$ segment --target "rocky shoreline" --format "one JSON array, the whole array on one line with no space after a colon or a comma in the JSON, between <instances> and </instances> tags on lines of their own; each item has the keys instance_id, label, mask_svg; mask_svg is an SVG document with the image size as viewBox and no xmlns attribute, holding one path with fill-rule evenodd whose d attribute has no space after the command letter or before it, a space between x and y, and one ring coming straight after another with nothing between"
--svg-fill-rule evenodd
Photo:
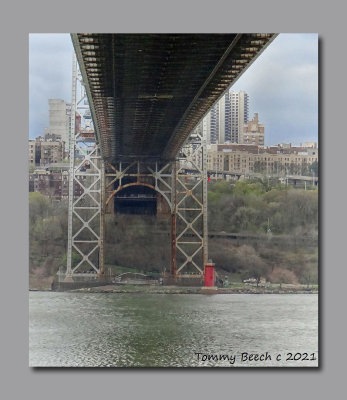
<instances>
[{"instance_id":1,"label":"rocky shoreline","mask_svg":"<svg viewBox=\"0 0 347 400\"><path fill-rule=\"evenodd\" d=\"M109 285L105 286L100 286L87 288L83 288L72 290L73 292L92 293L136 293L159 294L317 294L319 289L313 288L294 288L296 287L276 289L272 287L272 289L261 287L247 287L221 288L209 289L198 287L159 286L148 286L144 287L144 285L138 286L134 285L131 287L122 287L122 285Z\"/></svg>"}]
</instances>

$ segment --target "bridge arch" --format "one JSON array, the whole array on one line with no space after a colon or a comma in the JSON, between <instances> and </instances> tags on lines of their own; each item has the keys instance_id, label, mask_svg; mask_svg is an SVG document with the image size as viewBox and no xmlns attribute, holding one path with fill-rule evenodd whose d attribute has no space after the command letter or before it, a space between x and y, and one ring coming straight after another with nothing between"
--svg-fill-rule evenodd
<instances>
[{"instance_id":1,"label":"bridge arch","mask_svg":"<svg viewBox=\"0 0 347 400\"><path fill-rule=\"evenodd\" d=\"M111 192L109 192L105 201L104 205L106 213L112 212L111 213L120 211L119 207L123 207L127 207L126 203L122 206L120 202L117 207L115 202L113 205L112 199L119 201L124 200L122 196L122 191L127 191L127 189L138 187L142 187L150 189L150 192L145 191L145 192L140 193L137 199L140 203L147 200L151 200L152 202L149 208L153 211L149 211L149 214L158 215L162 217L172 215L173 211L172 208L171 193L166 192L162 190L157 184L153 184L144 182L130 182L119 186ZM126 196L125 194L125 199L131 200L133 199ZM143 207L144 205L139 204L139 207ZM164 198L167 201L163 201Z\"/></svg>"},{"instance_id":2,"label":"bridge arch","mask_svg":"<svg viewBox=\"0 0 347 400\"><path fill-rule=\"evenodd\" d=\"M161 194L159 190L153 185L147 183L141 182L131 182L133 183L129 183L122 185L118 186L117 189L113 190L106 200L105 204L108 205L112 198L116 196L119 192L129 187L139 186L143 186L148 187L160 194ZM171 205L166 197L167 196L163 196L167 201L169 205L170 207Z\"/></svg>"}]
</instances>

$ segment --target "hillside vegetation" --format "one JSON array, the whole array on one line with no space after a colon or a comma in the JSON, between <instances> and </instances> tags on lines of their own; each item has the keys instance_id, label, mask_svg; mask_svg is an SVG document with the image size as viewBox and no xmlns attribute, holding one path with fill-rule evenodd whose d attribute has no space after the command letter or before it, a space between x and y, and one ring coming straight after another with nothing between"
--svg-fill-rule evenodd
<instances>
[{"instance_id":1,"label":"hillside vegetation","mask_svg":"<svg viewBox=\"0 0 347 400\"><path fill-rule=\"evenodd\" d=\"M209 185L208 202L208 214L209 233L217 233L209 242L209 256L215 263L220 276L224 274L242 279L263 277L275 283L317 283L318 271L318 190L309 190L295 189L281 185L271 186L268 181L239 181L234 184L222 181ZM106 215L105 260L106 266L114 269L116 265L139 271L161 272L164 267L168 270L170 263L170 230L169 219L159 219L153 216L123 215ZM29 212L30 224L29 231L30 249L29 262L31 287L47 286L60 267L65 268L66 262L67 234L67 202L53 203L40 193L29 193ZM223 236L232 233L237 235L235 240ZM78 256L74 255L74 261L78 262Z\"/></svg>"}]
</instances>

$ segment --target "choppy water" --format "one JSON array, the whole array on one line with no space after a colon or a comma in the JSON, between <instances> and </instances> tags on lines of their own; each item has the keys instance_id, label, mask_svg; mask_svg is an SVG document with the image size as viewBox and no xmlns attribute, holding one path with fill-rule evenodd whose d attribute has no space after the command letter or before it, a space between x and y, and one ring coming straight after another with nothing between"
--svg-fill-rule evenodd
<instances>
[{"instance_id":1,"label":"choppy water","mask_svg":"<svg viewBox=\"0 0 347 400\"><path fill-rule=\"evenodd\" d=\"M135 294L114 294L30 292L29 366L94 367L188 367L201 366L234 367L252 366L256 367L283 366L289 367L318 366L318 296L313 294L293 295L207 295L191 294L187 295ZM241 353L268 353L272 358L262 361L241 361ZM227 360L218 360L226 354L231 358L235 355L234 364ZM300 360L286 361L288 351ZM302 358L317 358L313 361L309 360L303 361ZM281 354L281 361L276 361L277 354ZM212 360L204 359L211 354Z\"/></svg>"}]
</instances>

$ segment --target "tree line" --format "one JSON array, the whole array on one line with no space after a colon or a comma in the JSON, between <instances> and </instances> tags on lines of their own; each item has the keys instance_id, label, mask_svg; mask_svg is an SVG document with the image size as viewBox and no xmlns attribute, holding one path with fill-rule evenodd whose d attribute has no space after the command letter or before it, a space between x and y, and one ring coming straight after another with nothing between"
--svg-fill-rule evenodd
<instances>
[{"instance_id":1,"label":"tree line","mask_svg":"<svg viewBox=\"0 0 347 400\"><path fill-rule=\"evenodd\" d=\"M272 282L285 283L317 283L318 275L318 190L309 190L295 189L282 185L273 185L266 179L244 181L208 183L208 224L210 233L238 233L243 239L231 239L216 236L209 240L209 255L216 264L216 269L219 274L235 274L241 279L254 278L258 280L265 278ZM170 268L170 218L159 218L148 215L135 215L118 214L105 216L105 261L106 267L120 266L146 272L161 272ZM37 192L29 194L29 267L31 286L38 286L40 282L47 282L53 278L60 267L66 269L67 233L67 201L52 202L46 197ZM74 254L74 262L78 262L78 256Z\"/></svg>"}]
</instances>

